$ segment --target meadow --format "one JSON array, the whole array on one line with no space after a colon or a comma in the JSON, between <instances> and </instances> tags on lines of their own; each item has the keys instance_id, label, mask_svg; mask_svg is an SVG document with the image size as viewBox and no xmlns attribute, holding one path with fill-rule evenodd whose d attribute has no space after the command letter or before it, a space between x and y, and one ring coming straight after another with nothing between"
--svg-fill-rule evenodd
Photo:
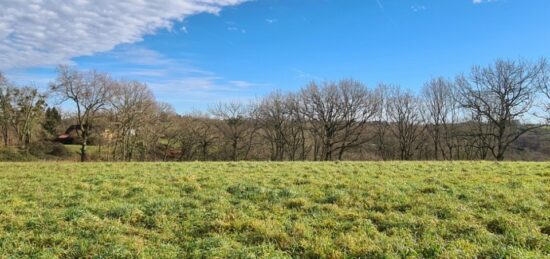
<instances>
[{"instance_id":1,"label":"meadow","mask_svg":"<svg viewBox=\"0 0 550 259\"><path fill-rule=\"evenodd\" d=\"M100 257L105 258L153 258L226 257L249 258L261 257L278 258L302 257L319 258L472 258L550 258L550 163L438 162L341 162L319 163L308 162L290 163L253 162L203 163L72 163L34 162L30 163L0 163L0 258L19 257L52 258Z\"/></svg>"}]
</instances>

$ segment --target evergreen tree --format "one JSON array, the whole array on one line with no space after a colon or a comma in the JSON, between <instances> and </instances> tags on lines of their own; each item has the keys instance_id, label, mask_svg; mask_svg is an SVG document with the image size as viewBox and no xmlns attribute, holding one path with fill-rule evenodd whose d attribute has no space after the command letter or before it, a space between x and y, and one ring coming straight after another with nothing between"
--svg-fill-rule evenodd
<instances>
[{"instance_id":1,"label":"evergreen tree","mask_svg":"<svg viewBox=\"0 0 550 259\"><path fill-rule=\"evenodd\" d=\"M47 108L46 111L43 126L44 130L50 134L52 136L57 136L58 134L57 130L59 126L61 123L61 116L57 109L55 107L53 108Z\"/></svg>"}]
</instances>

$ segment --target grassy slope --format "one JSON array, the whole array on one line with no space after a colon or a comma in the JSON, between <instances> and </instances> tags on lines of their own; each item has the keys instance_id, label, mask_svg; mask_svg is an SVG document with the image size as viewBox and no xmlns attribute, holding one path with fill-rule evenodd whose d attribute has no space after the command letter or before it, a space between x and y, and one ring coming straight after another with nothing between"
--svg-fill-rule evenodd
<instances>
[{"instance_id":1,"label":"grassy slope","mask_svg":"<svg viewBox=\"0 0 550 259\"><path fill-rule=\"evenodd\" d=\"M71 144L67 144L69 145L64 145L71 155L71 156L75 161L79 159L81 150L81 145ZM87 154L93 156L98 155L100 154L100 150L99 146L95 146L91 145L87 147ZM106 147L102 147L102 153L107 153L108 151Z\"/></svg>"},{"instance_id":2,"label":"grassy slope","mask_svg":"<svg viewBox=\"0 0 550 259\"><path fill-rule=\"evenodd\" d=\"M210 256L302 256L319 257L369 256L466 257L473 256L539 258L550 257L550 163L429 163L425 162L393 163L197 163L182 164L142 164L0 163L0 257L9 256L77 257L93 255L126 257L130 255L161 258L199 255Z\"/></svg>"}]
</instances>

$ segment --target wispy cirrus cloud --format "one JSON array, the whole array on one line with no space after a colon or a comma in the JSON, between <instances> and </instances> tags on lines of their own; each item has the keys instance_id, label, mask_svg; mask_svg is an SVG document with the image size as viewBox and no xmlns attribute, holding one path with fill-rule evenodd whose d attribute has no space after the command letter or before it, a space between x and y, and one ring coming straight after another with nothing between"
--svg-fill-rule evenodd
<instances>
[{"instance_id":1,"label":"wispy cirrus cloud","mask_svg":"<svg viewBox=\"0 0 550 259\"><path fill-rule=\"evenodd\" d=\"M420 12L425 11L427 10L426 6L422 5L412 5L411 8L412 11L415 12Z\"/></svg>"},{"instance_id":2,"label":"wispy cirrus cloud","mask_svg":"<svg viewBox=\"0 0 550 259\"><path fill-rule=\"evenodd\" d=\"M178 112L185 112L195 109L203 109L219 101L240 100L252 99L255 92L269 90L270 84L246 81L225 76L201 68L191 59L170 57L154 50L134 45L122 45L111 51L98 55L91 61L80 61L79 66L84 69L99 67L106 67L115 78L128 78L146 82L159 99L176 105Z\"/></svg>"},{"instance_id":3,"label":"wispy cirrus cloud","mask_svg":"<svg viewBox=\"0 0 550 259\"><path fill-rule=\"evenodd\" d=\"M188 112L194 109L204 109L220 101L249 100L254 98L256 93L268 91L272 85L264 83L253 82L226 76L201 68L193 59L167 56L155 50L133 44L124 44L117 47L113 50L97 54L92 58L80 58L75 61L79 70L97 69L101 72L107 72L117 79L136 80L147 83L150 88L158 99L174 105L178 112ZM6 74L9 79L21 85L35 85L43 90L47 89L49 83L55 80L55 72L50 68L38 68L34 69L9 69Z\"/></svg>"},{"instance_id":4,"label":"wispy cirrus cloud","mask_svg":"<svg viewBox=\"0 0 550 259\"><path fill-rule=\"evenodd\" d=\"M91 55L111 50L118 45L134 43L142 40L144 35L152 34L156 31L163 28L171 29L172 21L181 21L192 15L200 13L210 13L217 14L223 7L239 4L248 0L170 0L158 1L124 0L113 1L109 0L96 0L92 1L78 0L73 1L55 0L30 0L22 1L0 0L0 69L33 67L64 63L75 57Z\"/></svg>"},{"instance_id":5,"label":"wispy cirrus cloud","mask_svg":"<svg viewBox=\"0 0 550 259\"><path fill-rule=\"evenodd\" d=\"M498 0L472 0L474 4L479 4L492 2L496 2Z\"/></svg>"},{"instance_id":6,"label":"wispy cirrus cloud","mask_svg":"<svg viewBox=\"0 0 550 259\"><path fill-rule=\"evenodd\" d=\"M220 76L214 75L206 76L198 75L196 76L188 76L180 78L159 78L158 82L152 79L149 85L156 95L163 100L175 105L179 108L178 112L187 112L198 109L203 110L221 101L247 101L255 98L259 88L263 88L266 92L271 86L267 84L261 84L237 80L228 80Z\"/></svg>"},{"instance_id":7,"label":"wispy cirrus cloud","mask_svg":"<svg viewBox=\"0 0 550 259\"><path fill-rule=\"evenodd\" d=\"M385 8L381 1L382 0L376 0L376 2L378 6L381 11L385 11Z\"/></svg>"},{"instance_id":8,"label":"wispy cirrus cloud","mask_svg":"<svg viewBox=\"0 0 550 259\"><path fill-rule=\"evenodd\" d=\"M324 80L322 77L308 73L300 69L294 68L291 69L291 70L296 76L298 78L307 80L320 81Z\"/></svg>"}]
</instances>

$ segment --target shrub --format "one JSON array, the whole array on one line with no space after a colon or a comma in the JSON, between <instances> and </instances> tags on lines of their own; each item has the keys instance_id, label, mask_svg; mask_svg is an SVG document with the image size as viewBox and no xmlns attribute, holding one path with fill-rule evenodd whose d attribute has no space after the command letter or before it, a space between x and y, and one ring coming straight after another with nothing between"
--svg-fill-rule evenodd
<instances>
[{"instance_id":1,"label":"shrub","mask_svg":"<svg viewBox=\"0 0 550 259\"><path fill-rule=\"evenodd\" d=\"M37 159L31 155L21 151L15 148L0 148L0 161L12 162L25 161L33 161Z\"/></svg>"},{"instance_id":2,"label":"shrub","mask_svg":"<svg viewBox=\"0 0 550 259\"><path fill-rule=\"evenodd\" d=\"M64 145L60 143L54 143L52 146L50 151L49 154L54 156L61 157L66 157L70 156L70 153Z\"/></svg>"},{"instance_id":3,"label":"shrub","mask_svg":"<svg viewBox=\"0 0 550 259\"><path fill-rule=\"evenodd\" d=\"M54 142L44 141L42 142L37 142L32 144L32 148L29 149L29 153L30 153L34 156L43 159L47 159L53 157L51 156L58 158L65 158L69 156L70 154L63 144Z\"/></svg>"}]
</instances>

